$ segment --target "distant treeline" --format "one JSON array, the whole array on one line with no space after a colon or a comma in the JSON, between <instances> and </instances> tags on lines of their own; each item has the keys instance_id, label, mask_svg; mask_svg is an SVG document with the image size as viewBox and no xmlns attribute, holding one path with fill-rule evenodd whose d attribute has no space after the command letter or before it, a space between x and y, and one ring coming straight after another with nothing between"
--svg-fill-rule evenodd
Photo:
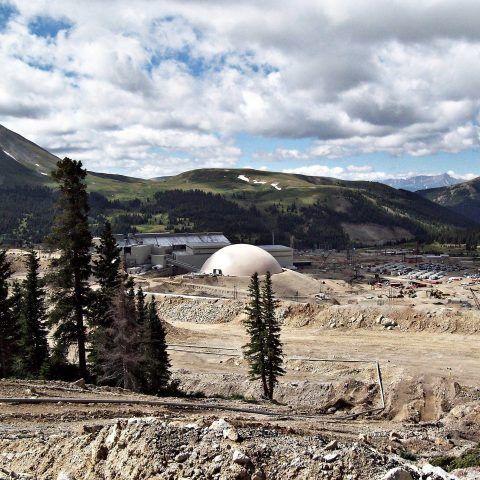
<instances>
[{"instance_id":1,"label":"distant treeline","mask_svg":"<svg viewBox=\"0 0 480 480\"><path fill-rule=\"evenodd\" d=\"M262 209L257 207L254 201L240 195L227 196L196 190L171 190L157 192L149 200L110 200L98 193L89 193L90 208L89 219L92 232L96 236L107 217L111 222L114 233L136 232L143 225L155 229L155 225L161 225L165 230L177 232L206 231L222 231L235 243L242 242L258 244L271 243L273 231L276 242L301 248L344 248L351 245L341 223L375 223L389 227L401 227L411 232L422 242L439 241L439 242L477 244L480 239L479 229L462 229L445 226L445 220L458 225L458 215L452 212L445 211L444 218L436 220L431 214L431 203L413 194L405 199L411 209L414 202L415 218L405 216L397 199L390 201L387 197L381 206L355 191L345 192L344 197L351 206L347 211L333 210L320 201L307 206L300 206L294 203L288 204L274 203ZM3 185L0 189L0 240L10 244L28 242L41 243L52 226L56 194L54 190L44 187L22 186L8 187Z\"/></svg>"}]
</instances>

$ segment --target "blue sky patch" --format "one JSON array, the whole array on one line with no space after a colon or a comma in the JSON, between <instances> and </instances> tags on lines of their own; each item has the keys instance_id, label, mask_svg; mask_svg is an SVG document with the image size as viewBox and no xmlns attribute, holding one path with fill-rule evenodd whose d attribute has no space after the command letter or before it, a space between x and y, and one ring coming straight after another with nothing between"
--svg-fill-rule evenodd
<instances>
[{"instance_id":1,"label":"blue sky patch","mask_svg":"<svg viewBox=\"0 0 480 480\"><path fill-rule=\"evenodd\" d=\"M61 30L69 30L74 24L65 18L59 19L47 16L38 16L28 24L29 30L31 33L37 36L47 38L55 38Z\"/></svg>"},{"instance_id":2,"label":"blue sky patch","mask_svg":"<svg viewBox=\"0 0 480 480\"><path fill-rule=\"evenodd\" d=\"M147 66L147 70L150 72L164 61L172 60L179 63L183 64L191 75L195 77L200 77L210 70L218 70L224 63L224 59L220 58L218 61L208 61L202 57L195 57L192 53L190 47L186 46L180 50L170 50L162 54L155 54L151 57L150 62Z\"/></svg>"},{"instance_id":3,"label":"blue sky patch","mask_svg":"<svg viewBox=\"0 0 480 480\"><path fill-rule=\"evenodd\" d=\"M0 31L4 30L8 24L12 17L16 16L18 14L18 10L12 5L8 3L6 3L0 2Z\"/></svg>"}]
</instances>

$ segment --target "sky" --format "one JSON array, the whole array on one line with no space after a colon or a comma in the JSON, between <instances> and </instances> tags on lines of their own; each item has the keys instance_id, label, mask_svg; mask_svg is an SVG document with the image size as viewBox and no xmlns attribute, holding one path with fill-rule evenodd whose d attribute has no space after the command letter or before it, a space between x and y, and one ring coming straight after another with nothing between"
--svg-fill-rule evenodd
<instances>
[{"instance_id":1,"label":"sky","mask_svg":"<svg viewBox=\"0 0 480 480\"><path fill-rule=\"evenodd\" d=\"M480 93L480 2L476 0L234 0L133 0L0 0L0 123L56 154L81 160L88 169L147 178L175 174L198 167L253 168L344 178L371 180L447 172L465 180L480 175L479 147Z\"/></svg>"}]
</instances>

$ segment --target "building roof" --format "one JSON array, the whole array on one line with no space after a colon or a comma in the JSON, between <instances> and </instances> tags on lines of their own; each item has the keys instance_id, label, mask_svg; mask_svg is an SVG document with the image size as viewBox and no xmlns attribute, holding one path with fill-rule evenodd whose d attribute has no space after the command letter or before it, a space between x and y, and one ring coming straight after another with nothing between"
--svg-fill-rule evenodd
<instances>
[{"instance_id":1,"label":"building roof","mask_svg":"<svg viewBox=\"0 0 480 480\"><path fill-rule=\"evenodd\" d=\"M169 247L173 246L194 244L198 245L203 244L220 244L229 245L230 243L228 239L221 232L206 232L204 233L146 233L126 235L115 235L116 240L119 247L129 246L142 244L147 245L154 245L162 247Z\"/></svg>"},{"instance_id":2,"label":"building roof","mask_svg":"<svg viewBox=\"0 0 480 480\"><path fill-rule=\"evenodd\" d=\"M278 252L282 251L285 252L291 252L294 250L290 247L289 247L282 245L260 245L259 247L267 251Z\"/></svg>"}]
</instances>

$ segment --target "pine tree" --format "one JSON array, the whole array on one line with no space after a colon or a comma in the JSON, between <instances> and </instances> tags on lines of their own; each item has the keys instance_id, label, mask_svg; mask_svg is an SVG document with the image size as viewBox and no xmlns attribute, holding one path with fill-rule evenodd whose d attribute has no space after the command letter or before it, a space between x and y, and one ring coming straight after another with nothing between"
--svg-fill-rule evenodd
<instances>
[{"instance_id":1,"label":"pine tree","mask_svg":"<svg viewBox=\"0 0 480 480\"><path fill-rule=\"evenodd\" d=\"M95 248L96 255L93 261L93 273L96 278L100 288L94 292L90 312L90 321L91 331L90 335L91 351L89 355L89 361L95 374L99 375L98 354L99 350L105 350L109 348L110 338L106 333L106 330L111 327L113 319L112 315L113 309L113 300L117 292L120 282L120 251L113 236L110 222L107 221L101 234L100 242Z\"/></svg>"},{"instance_id":2,"label":"pine tree","mask_svg":"<svg viewBox=\"0 0 480 480\"><path fill-rule=\"evenodd\" d=\"M263 320L265 327L265 342L266 364L266 373L268 385L268 396L272 401L273 397L274 388L278 381L278 377L285 374L283 367L283 347L280 338L280 324L275 311L278 303L274 297L272 286L271 274L267 271L261 294L261 307Z\"/></svg>"},{"instance_id":3,"label":"pine tree","mask_svg":"<svg viewBox=\"0 0 480 480\"><path fill-rule=\"evenodd\" d=\"M11 283L11 296L10 296L12 304L11 305L11 310L13 319L16 319L18 325L20 317L22 308L23 300L23 291L21 283L16 280ZM16 336L17 342L19 339L19 333L20 335L19 328Z\"/></svg>"},{"instance_id":4,"label":"pine tree","mask_svg":"<svg viewBox=\"0 0 480 480\"><path fill-rule=\"evenodd\" d=\"M136 297L136 305L137 323L141 326L145 325L148 314L148 308L145 302L145 298L146 296L143 292L141 285L137 290Z\"/></svg>"},{"instance_id":5,"label":"pine tree","mask_svg":"<svg viewBox=\"0 0 480 480\"><path fill-rule=\"evenodd\" d=\"M99 283L100 289L106 293L110 293L116 290L120 282L119 273L121 261L120 256L120 248L117 247L116 241L113 235L110 222L106 221L102 231L99 244L95 248L96 256L93 261L93 273Z\"/></svg>"},{"instance_id":6,"label":"pine tree","mask_svg":"<svg viewBox=\"0 0 480 480\"><path fill-rule=\"evenodd\" d=\"M141 349L141 330L136 320L135 298L130 296L131 281L123 277L114 300L112 325L106 329L106 334L110 336L110 341L108 347L98 351L101 374L99 378L100 383L112 384L136 391L140 390L142 384L141 367L143 359Z\"/></svg>"},{"instance_id":7,"label":"pine tree","mask_svg":"<svg viewBox=\"0 0 480 480\"><path fill-rule=\"evenodd\" d=\"M40 263L36 253L32 250L29 254L27 260L27 276L22 286L23 298L20 310L20 336L19 345L21 353L18 358L16 364L16 372L20 377L37 376L48 357L48 350L47 333L45 325L46 321L45 292L42 286L42 282L39 276Z\"/></svg>"},{"instance_id":8,"label":"pine tree","mask_svg":"<svg viewBox=\"0 0 480 480\"><path fill-rule=\"evenodd\" d=\"M51 246L60 250L60 257L52 262L52 266L55 270L50 281L53 291L52 299L54 306L50 316L51 323L56 326L55 336L60 344L65 345L76 343L78 348L79 370L80 375L86 378L87 374L85 341L86 337L85 327L87 310L91 300L91 290L88 281L91 272L90 261L91 257L90 250L92 240L88 225L88 197L85 180L87 174L80 161L76 161L66 158L57 162L57 168L52 174L53 178L59 185L59 196L54 228L48 240Z\"/></svg>"},{"instance_id":9,"label":"pine tree","mask_svg":"<svg viewBox=\"0 0 480 480\"><path fill-rule=\"evenodd\" d=\"M135 300L135 311L137 323L140 329L140 334L142 338L142 342L140 346L142 358L143 358L142 362L145 363L146 350L145 334L146 324L148 316L148 307L145 301L145 295L141 286L138 289L135 295L133 283L131 284L128 293L129 298ZM148 374L143 366L142 369L141 382L143 391L149 391L148 382L149 384Z\"/></svg>"},{"instance_id":10,"label":"pine tree","mask_svg":"<svg viewBox=\"0 0 480 480\"><path fill-rule=\"evenodd\" d=\"M247 318L244 323L249 337L249 342L243 348L244 355L249 365L249 375L252 380L261 379L265 398L270 398L267 380L266 368L265 331L265 325L262 314L259 278L257 273L252 275L249 287L249 293L250 301L246 308Z\"/></svg>"},{"instance_id":11,"label":"pine tree","mask_svg":"<svg viewBox=\"0 0 480 480\"><path fill-rule=\"evenodd\" d=\"M143 330L143 349L144 353L143 366L143 373L145 380L145 392L152 394L158 394L166 387L170 378L170 362L167 350L166 337L166 333L163 325L158 316L156 303L153 297L148 304L146 321Z\"/></svg>"},{"instance_id":12,"label":"pine tree","mask_svg":"<svg viewBox=\"0 0 480 480\"><path fill-rule=\"evenodd\" d=\"M9 297L9 288L8 281L12 274L11 265L7 258L6 250L0 250L0 377L7 377L11 372L15 351L15 340L17 333L17 323L12 314L12 301Z\"/></svg>"},{"instance_id":13,"label":"pine tree","mask_svg":"<svg viewBox=\"0 0 480 480\"><path fill-rule=\"evenodd\" d=\"M133 279L130 277L128 277L125 282L125 287L127 296L130 300L132 302L135 304L135 287Z\"/></svg>"}]
</instances>

